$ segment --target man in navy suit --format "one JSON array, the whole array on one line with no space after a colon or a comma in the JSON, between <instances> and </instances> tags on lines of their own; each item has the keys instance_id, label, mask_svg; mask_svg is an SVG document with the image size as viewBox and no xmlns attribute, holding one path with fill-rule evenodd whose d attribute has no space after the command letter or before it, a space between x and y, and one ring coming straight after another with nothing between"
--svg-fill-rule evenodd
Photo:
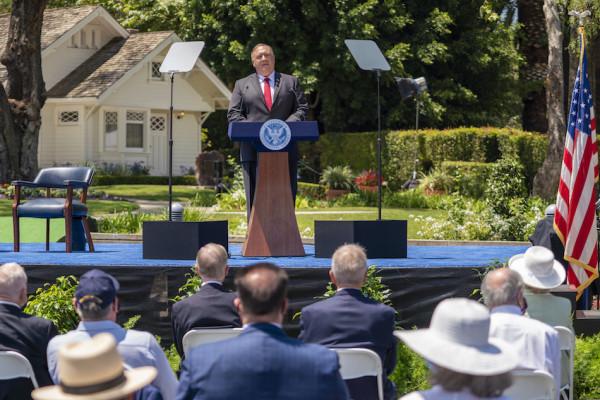
<instances>
[{"instance_id":1,"label":"man in navy suit","mask_svg":"<svg viewBox=\"0 0 600 400\"><path fill-rule=\"evenodd\" d=\"M50 321L24 313L21 308L27 303L27 277L22 267L15 263L0 265L0 350L4 351L9 350L15 351L26 357L32 366L37 381L40 386L52 385L52 381L48 371L46 352L48 342L58 333L55 325ZM0 400L18 400L31 399L31 393L33 386L29 379L20 378L0 381Z\"/></svg>"},{"instance_id":2,"label":"man in navy suit","mask_svg":"<svg viewBox=\"0 0 600 400\"><path fill-rule=\"evenodd\" d=\"M228 121L233 122L237 121L264 122L270 119L278 119L286 121L304 121L308 108L308 104L296 77L275 71L275 55L270 45L260 43L255 46L251 53L251 60L256 72L246 77L236 81L230 102L228 113ZM254 196L256 177L257 153L253 143L243 141L240 145L240 160L243 169L247 208L247 218L249 219ZM297 170L298 152L296 143L292 143L288 151L289 171L291 184L292 196L295 200L297 186Z\"/></svg>"},{"instance_id":3,"label":"man in navy suit","mask_svg":"<svg viewBox=\"0 0 600 400\"><path fill-rule=\"evenodd\" d=\"M396 340L393 334L395 323L395 309L377 302L363 295L360 290L366 278L367 268L367 259L364 250L359 245L349 244L337 249L332 258L332 265L329 275L332 282L337 288L335 296L304 307L301 313L301 330L299 338L308 343L316 343L335 348L365 348L375 351L381 359L385 375L392 373L396 363ZM376 379L370 378L359 378L347 381L351 396L354 400L377 399ZM386 400L395 398L395 389L393 383L384 377L384 392Z\"/></svg>"},{"instance_id":4,"label":"man in navy suit","mask_svg":"<svg viewBox=\"0 0 600 400\"><path fill-rule=\"evenodd\" d=\"M282 329L282 323L287 310L287 273L273 264L262 263L245 268L235 277L239 297L236 301L245 329L237 338L194 347L183 363L177 400L226 399L264 400L268 399L289 400L335 400L348 398L347 390L339 372L339 363L336 353L321 346L302 342L288 337Z\"/></svg>"},{"instance_id":5,"label":"man in navy suit","mask_svg":"<svg viewBox=\"0 0 600 400\"><path fill-rule=\"evenodd\" d=\"M228 271L227 261L228 257L225 247L213 243L209 243L201 248L197 254L195 270L202 280L202 285L199 291L190 297L174 304L171 311L171 316L174 339L177 351L182 358L184 357L182 342L183 336L190 330L197 328L226 327L241 327L241 321L233 301L237 297L236 293L230 292L223 288L223 283Z\"/></svg>"}]
</instances>

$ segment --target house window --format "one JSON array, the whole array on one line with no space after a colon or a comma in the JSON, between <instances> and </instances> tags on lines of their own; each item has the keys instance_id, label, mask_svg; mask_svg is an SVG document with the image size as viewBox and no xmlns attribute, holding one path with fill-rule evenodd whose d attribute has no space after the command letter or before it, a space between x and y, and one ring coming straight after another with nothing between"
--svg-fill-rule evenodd
<instances>
[{"instance_id":1,"label":"house window","mask_svg":"<svg viewBox=\"0 0 600 400\"><path fill-rule=\"evenodd\" d=\"M152 62L151 65L151 79L156 80L164 80L164 76L160 71L161 62Z\"/></svg>"},{"instance_id":2,"label":"house window","mask_svg":"<svg viewBox=\"0 0 600 400\"><path fill-rule=\"evenodd\" d=\"M93 30L91 32L91 48L95 49L97 48L96 39L96 32L97 31Z\"/></svg>"},{"instance_id":3,"label":"house window","mask_svg":"<svg viewBox=\"0 0 600 400\"><path fill-rule=\"evenodd\" d=\"M114 111L108 111L104 113L104 145L106 150L113 150L117 149L118 141L118 112Z\"/></svg>"},{"instance_id":4,"label":"house window","mask_svg":"<svg viewBox=\"0 0 600 400\"><path fill-rule=\"evenodd\" d=\"M83 30L81 30L80 33L80 47L83 48L88 48L86 38L86 32Z\"/></svg>"},{"instance_id":5,"label":"house window","mask_svg":"<svg viewBox=\"0 0 600 400\"><path fill-rule=\"evenodd\" d=\"M71 36L71 42L70 47L75 48L79 47L78 46L77 42L77 38L76 35L72 35L74 36Z\"/></svg>"},{"instance_id":6,"label":"house window","mask_svg":"<svg viewBox=\"0 0 600 400\"><path fill-rule=\"evenodd\" d=\"M150 122L151 130L154 131L165 131L166 121L165 117L159 116L153 116L150 118Z\"/></svg>"},{"instance_id":7,"label":"house window","mask_svg":"<svg viewBox=\"0 0 600 400\"><path fill-rule=\"evenodd\" d=\"M79 122L79 112L77 111L61 111L58 115L58 121L59 125L77 125Z\"/></svg>"},{"instance_id":8,"label":"house window","mask_svg":"<svg viewBox=\"0 0 600 400\"><path fill-rule=\"evenodd\" d=\"M142 149L144 146L144 130L145 112L127 111L126 114L126 148L135 148Z\"/></svg>"}]
</instances>

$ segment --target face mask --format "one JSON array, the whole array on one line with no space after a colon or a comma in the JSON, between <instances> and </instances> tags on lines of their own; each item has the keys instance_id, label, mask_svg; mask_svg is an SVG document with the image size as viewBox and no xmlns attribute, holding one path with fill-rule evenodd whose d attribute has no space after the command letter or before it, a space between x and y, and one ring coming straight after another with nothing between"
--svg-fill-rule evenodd
<instances>
[{"instance_id":1,"label":"face mask","mask_svg":"<svg viewBox=\"0 0 600 400\"><path fill-rule=\"evenodd\" d=\"M525 297L522 297L521 305L520 310L521 308L521 314L525 315L524 314L526 313L528 306L527 302Z\"/></svg>"}]
</instances>

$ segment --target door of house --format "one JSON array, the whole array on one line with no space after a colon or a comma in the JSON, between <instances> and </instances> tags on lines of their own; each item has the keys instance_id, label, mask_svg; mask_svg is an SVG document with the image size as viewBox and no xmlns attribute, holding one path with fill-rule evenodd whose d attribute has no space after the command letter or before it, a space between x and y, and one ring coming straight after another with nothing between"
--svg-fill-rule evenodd
<instances>
[{"instance_id":1,"label":"door of house","mask_svg":"<svg viewBox=\"0 0 600 400\"><path fill-rule=\"evenodd\" d=\"M167 114L153 113L150 119L150 132L152 139L152 162L151 175L167 175L167 162L168 158L167 151Z\"/></svg>"}]
</instances>

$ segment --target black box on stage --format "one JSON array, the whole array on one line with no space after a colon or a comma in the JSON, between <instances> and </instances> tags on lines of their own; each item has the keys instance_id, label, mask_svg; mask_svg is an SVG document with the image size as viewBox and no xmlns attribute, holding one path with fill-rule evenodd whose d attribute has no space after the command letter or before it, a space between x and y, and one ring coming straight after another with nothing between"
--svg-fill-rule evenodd
<instances>
[{"instance_id":1,"label":"black box on stage","mask_svg":"<svg viewBox=\"0 0 600 400\"><path fill-rule=\"evenodd\" d=\"M216 243L222 245L228 250L228 221L185 222L173 221L149 221L143 223L143 259L163 259L194 260L199 249L207 243Z\"/></svg>"},{"instance_id":2,"label":"black box on stage","mask_svg":"<svg viewBox=\"0 0 600 400\"><path fill-rule=\"evenodd\" d=\"M374 220L372 221L315 221L315 256L319 258L330 258L337 248L344 244L354 243L359 244L366 249L368 258L407 258L407 220Z\"/></svg>"}]
</instances>

